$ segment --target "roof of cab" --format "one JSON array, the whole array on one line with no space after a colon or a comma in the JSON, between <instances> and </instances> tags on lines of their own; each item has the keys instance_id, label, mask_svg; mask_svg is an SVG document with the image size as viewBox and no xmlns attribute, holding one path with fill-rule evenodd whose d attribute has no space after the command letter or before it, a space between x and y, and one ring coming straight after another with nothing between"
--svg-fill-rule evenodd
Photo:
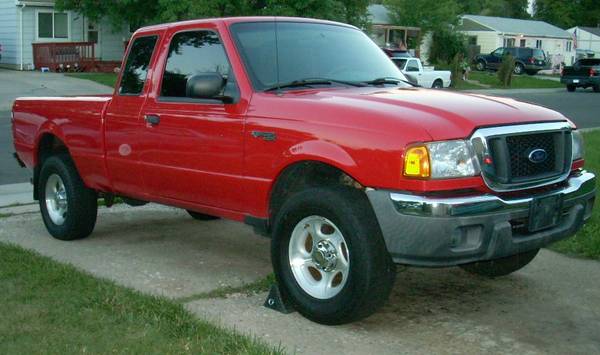
<instances>
[{"instance_id":1,"label":"roof of cab","mask_svg":"<svg viewBox=\"0 0 600 355\"><path fill-rule=\"evenodd\" d=\"M135 34L161 31L169 28L181 26L188 26L196 24L215 23L222 23L228 26L235 23L250 22L272 22L276 21L281 22L296 22L317 23L343 26L356 29L356 27L348 24L337 22L310 18L294 17L257 16L253 16L249 17L238 17L216 18L199 19L176 22L154 25L143 27L137 30Z\"/></svg>"}]
</instances>

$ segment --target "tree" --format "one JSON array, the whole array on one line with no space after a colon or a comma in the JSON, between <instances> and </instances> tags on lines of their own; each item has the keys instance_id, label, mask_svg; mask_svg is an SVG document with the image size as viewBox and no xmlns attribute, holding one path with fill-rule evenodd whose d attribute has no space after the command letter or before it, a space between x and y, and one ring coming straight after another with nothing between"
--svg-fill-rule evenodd
<instances>
[{"instance_id":1,"label":"tree","mask_svg":"<svg viewBox=\"0 0 600 355\"><path fill-rule=\"evenodd\" d=\"M558 0L536 0L534 6L534 18L548 22L562 28L570 28L576 26L588 26L595 27L600 24L600 1L596 0L574 0L570 1Z\"/></svg>"},{"instance_id":2,"label":"tree","mask_svg":"<svg viewBox=\"0 0 600 355\"><path fill-rule=\"evenodd\" d=\"M455 24L461 11L461 8L456 0L385 0L384 4L389 10L393 22L399 25L420 27L423 32L433 31L446 28L451 24Z\"/></svg>"},{"instance_id":3,"label":"tree","mask_svg":"<svg viewBox=\"0 0 600 355\"><path fill-rule=\"evenodd\" d=\"M101 0L56 0L56 7L61 10L75 10L95 22L104 17L108 18L115 27L119 27L124 23L130 23L136 26L172 21L200 18L234 16L264 15L293 16L311 17L345 22L362 27L367 24L367 12L368 0L218 0L207 0L203 1L193 0Z\"/></svg>"},{"instance_id":4,"label":"tree","mask_svg":"<svg viewBox=\"0 0 600 355\"><path fill-rule=\"evenodd\" d=\"M491 16L505 17L525 19L531 17L527 12L528 4L528 0L459 0L458 2L461 8L463 14L467 14Z\"/></svg>"}]
</instances>

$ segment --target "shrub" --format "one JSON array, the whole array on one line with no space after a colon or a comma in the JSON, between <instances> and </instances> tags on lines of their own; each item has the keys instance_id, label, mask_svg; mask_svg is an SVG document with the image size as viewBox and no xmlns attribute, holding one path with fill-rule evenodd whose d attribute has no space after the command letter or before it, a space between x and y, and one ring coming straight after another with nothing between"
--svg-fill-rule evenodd
<instances>
[{"instance_id":1,"label":"shrub","mask_svg":"<svg viewBox=\"0 0 600 355\"><path fill-rule=\"evenodd\" d=\"M456 55L460 53L464 56L467 54L467 49L465 43L465 39L462 34L445 29L437 30L433 32L428 61L433 64L444 63L450 63L455 59Z\"/></svg>"},{"instance_id":2,"label":"shrub","mask_svg":"<svg viewBox=\"0 0 600 355\"><path fill-rule=\"evenodd\" d=\"M511 85L513 72L515 67L515 58L510 54L506 54L503 58L502 62L497 72L498 78L504 87L510 87Z\"/></svg>"}]
</instances>

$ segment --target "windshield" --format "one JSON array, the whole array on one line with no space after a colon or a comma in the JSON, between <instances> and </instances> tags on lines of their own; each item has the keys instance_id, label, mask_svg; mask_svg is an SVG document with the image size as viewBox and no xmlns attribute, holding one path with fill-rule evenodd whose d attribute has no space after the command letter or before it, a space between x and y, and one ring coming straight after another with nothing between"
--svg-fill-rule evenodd
<instances>
[{"instance_id":1,"label":"windshield","mask_svg":"<svg viewBox=\"0 0 600 355\"><path fill-rule=\"evenodd\" d=\"M385 53L367 36L359 30L345 26L313 23L291 22L255 22L251 23L238 23L231 26L231 30L255 90L265 90L277 84L312 79L329 79L341 82L360 82L371 81L378 78L391 78L407 80ZM277 66L279 66L279 81L278 79ZM407 84L397 83L401 86L408 86Z\"/></svg>"}]
</instances>

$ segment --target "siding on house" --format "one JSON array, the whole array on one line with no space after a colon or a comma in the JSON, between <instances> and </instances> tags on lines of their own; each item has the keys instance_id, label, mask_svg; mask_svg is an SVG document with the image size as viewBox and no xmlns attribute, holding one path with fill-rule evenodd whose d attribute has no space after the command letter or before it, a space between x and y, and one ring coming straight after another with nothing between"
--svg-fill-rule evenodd
<instances>
[{"instance_id":1,"label":"siding on house","mask_svg":"<svg viewBox=\"0 0 600 355\"><path fill-rule=\"evenodd\" d=\"M502 40L496 32L486 31L464 31L463 34L468 37L477 37L477 41L476 43L480 48L480 52L485 54L486 53L490 53L494 50L502 46L503 45Z\"/></svg>"},{"instance_id":2,"label":"siding on house","mask_svg":"<svg viewBox=\"0 0 600 355\"><path fill-rule=\"evenodd\" d=\"M64 39L38 39L37 30L38 12L43 11L53 11L52 2L48 2L48 6L25 6L21 11L21 7L16 5L15 0L0 0L0 42L2 49L0 65L19 70L21 61L21 42L23 51L22 55L23 69L28 70L35 69L33 63L33 43L61 42L81 42L88 41L88 20L82 15L75 12L69 12L69 37ZM120 61L124 53L124 43L130 36L129 28L126 24L115 30L107 20L103 19L99 27L99 42L96 49L96 55L98 59L108 61ZM22 10L23 20L23 37L21 41L20 16Z\"/></svg>"},{"instance_id":3,"label":"siding on house","mask_svg":"<svg viewBox=\"0 0 600 355\"><path fill-rule=\"evenodd\" d=\"M568 32L574 34L577 30L577 49L584 50L590 50L596 52L596 57L600 57L600 28L595 28L587 29L584 27L575 27L567 30ZM595 33L589 32L594 31Z\"/></svg>"},{"instance_id":4,"label":"siding on house","mask_svg":"<svg viewBox=\"0 0 600 355\"><path fill-rule=\"evenodd\" d=\"M12 67L18 63L18 56L19 56L17 43L18 39L18 15L14 0L0 0L0 45L2 45L0 64L5 66L7 65Z\"/></svg>"}]
</instances>

